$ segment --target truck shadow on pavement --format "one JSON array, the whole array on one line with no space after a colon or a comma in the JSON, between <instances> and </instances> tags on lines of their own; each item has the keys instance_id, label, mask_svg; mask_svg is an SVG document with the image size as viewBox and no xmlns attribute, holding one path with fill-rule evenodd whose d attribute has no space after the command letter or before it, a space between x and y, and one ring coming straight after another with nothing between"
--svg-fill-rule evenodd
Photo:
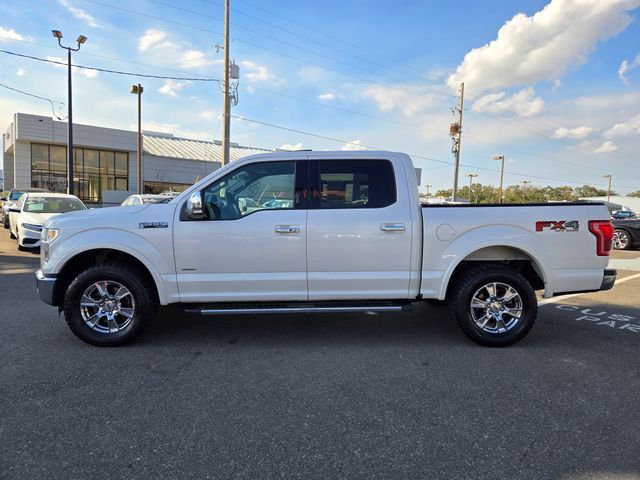
<instances>
[{"instance_id":1,"label":"truck shadow on pavement","mask_svg":"<svg viewBox=\"0 0 640 480\"><path fill-rule=\"evenodd\" d=\"M135 343L162 344L208 344L290 346L303 345L354 345L379 346L400 344L411 345L425 345L429 344L467 346L475 345L465 337L456 324L447 305L420 305L411 312L399 313L388 313L373 315L361 313L355 314L310 314L203 316L186 314L178 307L166 307L162 309L154 323Z\"/></svg>"}]
</instances>

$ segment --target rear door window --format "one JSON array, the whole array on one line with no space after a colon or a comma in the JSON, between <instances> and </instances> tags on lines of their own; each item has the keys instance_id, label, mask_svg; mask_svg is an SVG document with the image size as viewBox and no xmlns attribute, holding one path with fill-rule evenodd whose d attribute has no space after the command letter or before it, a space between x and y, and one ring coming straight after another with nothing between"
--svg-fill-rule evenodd
<instances>
[{"instance_id":1,"label":"rear door window","mask_svg":"<svg viewBox=\"0 0 640 480\"><path fill-rule=\"evenodd\" d=\"M387 160L366 160L318 160L312 169L313 196L312 208L323 209L341 209L382 208L394 204L397 196L395 178L392 164Z\"/></svg>"}]
</instances>

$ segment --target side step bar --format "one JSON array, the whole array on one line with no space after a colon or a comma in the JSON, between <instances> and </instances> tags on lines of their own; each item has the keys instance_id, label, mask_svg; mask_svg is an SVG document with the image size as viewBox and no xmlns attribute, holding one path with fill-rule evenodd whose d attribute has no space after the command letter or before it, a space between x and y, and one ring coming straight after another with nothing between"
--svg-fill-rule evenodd
<instances>
[{"instance_id":1,"label":"side step bar","mask_svg":"<svg viewBox=\"0 0 640 480\"><path fill-rule=\"evenodd\" d=\"M412 310L412 304L408 302L402 302L394 303L390 302L378 303L373 302L367 303L338 303L334 302L316 303L304 303L277 304L257 304L253 303L245 304L215 304L186 308L184 313L200 315L225 315L299 313L356 313L360 312L369 313L398 312Z\"/></svg>"}]
</instances>

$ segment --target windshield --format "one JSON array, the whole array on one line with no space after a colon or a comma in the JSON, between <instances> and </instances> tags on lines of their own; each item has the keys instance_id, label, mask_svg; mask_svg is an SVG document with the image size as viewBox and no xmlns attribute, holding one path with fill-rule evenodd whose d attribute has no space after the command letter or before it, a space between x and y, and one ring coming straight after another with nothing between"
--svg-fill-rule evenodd
<instances>
[{"instance_id":1,"label":"windshield","mask_svg":"<svg viewBox=\"0 0 640 480\"><path fill-rule=\"evenodd\" d=\"M12 191L9 196L9 200L13 201L17 201L23 193L22 191Z\"/></svg>"},{"instance_id":2,"label":"windshield","mask_svg":"<svg viewBox=\"0 0 640 480\"><path fill-rule=\"evenodd\" d=\"M79 210L85 210L86 208L84 204L79 199L73 198L47 197L38 197L34 198L31 198L26 201L23 210L24 212L35 213L62 213Z\"/></svg>"}]
</instances>

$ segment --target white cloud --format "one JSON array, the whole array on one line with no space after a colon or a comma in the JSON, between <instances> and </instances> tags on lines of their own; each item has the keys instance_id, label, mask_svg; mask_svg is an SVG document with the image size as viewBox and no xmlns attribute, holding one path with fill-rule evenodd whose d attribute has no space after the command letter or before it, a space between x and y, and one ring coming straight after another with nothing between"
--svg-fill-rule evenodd
<instances>
[{"instance_id":1,"label":"white cloud","mask_svg":"<svg viewBox=\"0 0 640 480\"><path fill-rule=\"evenodd\" d=\"M341 99L345 98L344 95L339 94L331 92L329 92L318 95L317 98L324 101L332 101L337 99Z\"/></svg>"},{"instance_id":2,"label":"white cloud","mask_svg":"<svg viewBox=\"0 0 640 480\"><path fill-rule=\"evenodd\" d=\"M171 65L186 69L197 68L208 66L214 63L212 59L207 57L206 53L200 50L192 48L190 43L185 41L175 40L167 32L157 29L148 29L144 33L138 40L138 50L145 53L153 62Z\"/></svg>"},{"instance_id":3,"label":"white cloud","mask_svg":"<svg viewBox=\"0 0 640 480\"><path fill-rule=\"evenodd\" d=\"M450 88L457 88L460 82L465 82L465 88L471 97L491 90L559 78L570 67L584 63L598 42L624 30L633 19L626 13L640 5L640 0L552 0L543 9L530 16L519 13L501 27L495 40L466 54L463 61L449 77L447 83Z\"/></svg>"},{"instance_id":4,"label":"white cloud","mask_svg":"<svg viewBox=\"0 0 640 480\"><path fill-rule=\"evenodd\" d=\"M202 111L197 115L205 119L210 120L216 118L217 115L215 111L209 110L206 110Z\"/></svg>"},{"instance_id":5,"label":"white cloud","mask_svg":"<svg viewBox=\"0 0 640 480\"><path fill-rule=\"evenodd\" d=\"M158 91L163 94L176 99L179 97L177 92L178 92L187 85L191 82L184 82L167 79L162 86Z\"/></svg>"},{"instance_id":6,"label":"white cloud","mask_svg":"<svg viewBox=\"0 0 640 480\"><path fill-rule=\"evenodd\" d=\"M59 3L69 11L77 18L92 27L99 27L99 26L95 18L84 10L80 8L76 7L67 0L59 0Z\"/></svg>"},{"instance_id":7,"label":"white cloud","mask_svg":"<svg viewBox=\"0 0 640 480\"><path fill-rule=\"evenodd\" d=\"M18 69L16 73L16 75L21 77L24 76L25 76L26 72L24 69Z\"/></svg>"},{"instance_id":8,"label":"white cloud","mask_svg":"<svg viewBox=\"0 0 640 480\"><path fill-rule=\"evenodd\" d=\"M482 112L501 113L510 112L522 117L528 117L539 113L545 108L545 103L540 97L536 97L534 89L530 87L522 90L507 98L505 92L488 94L478 99L472 106L472 110Z\"/></svg>"},{"instance_id":9,"label":"white cloud","mask_svg":"<svg viewBox=\"0 0 640 480\"><path fill-rule=\"evenodd\" d=\"M631 84L626 76L626 74L630 71L640 66L640 53L635 58L635 59L630 62L628 60L624 60L621 64L618 70L618 75L621 80L625 85Z\"/></svg>"},{"instance_id":10,"label":"white cloud","mask_svg":"<svg viewBox=\"0 0 640 480\"><path fill-rule=\"evenodd\" d=\"M607 138L612 138L630 135L640 135L640 114L632 118L627 122L616 123L613 127L604 132L603 136Z\"/></svg>"},{"instance_id":11,"label":"white cloud","mask_svg":"<svg viewBox=\"0 0 640 480\"><path fill-rule=\"evenodd\" d=\"M607 140L600 146L592 151L592 153L596 154L605 153L609 153L614 152L618 150L618 146L616 145L611 141Z\"/></svg>"},{"instance_id":12,"label":"white cloud","mask_svg":"<svg viewBox=\"0 0 640 480\"><path fill-rule=\"evenodd\" d=\"M550 138L559 139L583 140L593 132L594 128L583 126L571 129L565 127L561 127L556 130Z\"/></svg>"},{"instance_id":13,"label":"white cloud","mask_svg":"<svg viewBox=\"0 0 640 480\"><path fill-rule=\"evenodd\" d=\"M180 68L197 68L206 66L211 65L214 61L207 59L205 53L199 50L189 50L180 57Z\"/></svg>"},{"instance_id":14,"label":"white cloud","mask_svg":"<svg viewBox=\"0 0 640 480\"><path fill-rule=\"evenodd\" d=\"M268 70L267 66L259 65L251 61L242 61L241 64L243 67L247 69L248 73L241 74L241 78L245 78L248 82L263 82L280 83L278 77Z\"/></svg>"},{"instance_id":15,"label":"white cloud","mask_svg":"<svg viewBox=\"0 0 640 480\"><path fill-rule=\"evenodd\" d=\"M381 111L399 110L407 116L413 116L418 113L426 111L436 103L435 99L400 87L392 87L381 85L375 85L366 89L360 93L365 97L374 99Z\"/></svg>"},{"instance_id":16,"label":"white cloud","mask_svg":"<svg viewBox=\"0 0 640 480\"><path fill-rule=\"evenodd\" d=\"M284 144L279 147L280 149L284 150L295 151L304 149L303 143L299 142L293 145L289 144Z\"/></svg>"},{"instance_id":17,"label":"white cloud","mask_svg":"<svg viewBox=\"0 0 640 480\"><path fill-rule=\"evenodd\" d=\"M20 41L31 40L31 37L25 36L17 32L13 29L5 28L0 26L0 41Z\"/></svg>"},{"instance_id":18,"label":"white cloud","mask_svg":"<svg viewBox=\"0 0 640 480\"><path fill-rule=\"evenodd\" d=\"M96 70L85 68L72 67L72 72L77 74L81 74L87 78L94 78L98 75L98 71ZM68 68L67 64L67 60L61 57L47 56L47 60L58 62L59 63L53 64L57 67L66 69Z\"/></svg>"},{"instance_id":19,"label":"white cloud","mask_svg":"<svg viewBox=\"0 0 640 480\"><path fill-rule=\"evenodd\" d=\"M149 29L139 38L138 43L138 47L139 51L143 52L154 46L157 46L166 39L167 33L163 31L155 29ZM166 46L174 46L169 42L164 42L163 44L166 48Z\"/></svg>"},{"instance_id":20,"label":"white cloud","mask_svg":"<svg viewBox=\"0 0 640 480\"><path fill-rule=\"evenodd\" d=\"M362 144L361 140L357 139L350 142L346 143L342 146L341 150L346 151L352 151L367 150L367 147L363 145Z\"/></svg>"}]
</instances>

